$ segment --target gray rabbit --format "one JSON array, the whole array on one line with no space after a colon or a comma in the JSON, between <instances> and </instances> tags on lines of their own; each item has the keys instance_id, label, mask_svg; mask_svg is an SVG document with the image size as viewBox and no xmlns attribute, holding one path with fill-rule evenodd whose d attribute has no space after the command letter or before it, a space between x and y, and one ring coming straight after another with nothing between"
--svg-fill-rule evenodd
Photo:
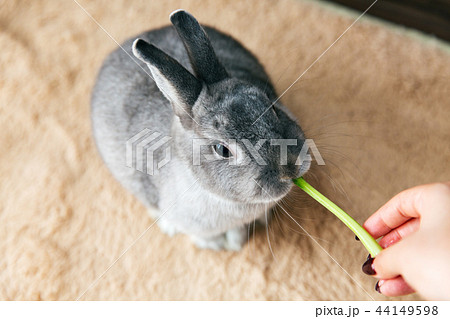
<instances>
[{"instance_id":1,"label":"gray rabbit","mask_svg":"<svg viewBox=\"0 0 450 319\"><path fill-rule=\"evenodd\" d=\"M293 184L291 179L301 176L309 169L310 160L298 161L305 139L303 132L287 109L280 103L268 76L256 58L238 42L229 36L210 27L202 27L192 15L181 9L171 13L170 19L173 25L150 31L129 40L108 56L100 70L91 101L93 130L97 146L104 161L116 179L146 205L162 230L171 235L177 233L188 234L197 246L202 248L240 250L247 238L247 225L257 220L268 221L267 211L289 192ZM164 139L164 146L155 150L152 161L162 161L170 150L170 160L152 175L134 168L142 154L134 154L131 167L127 166L127 143L134 137L149 131ZM196 149L201 152L200 162L194 150L195 141L203 141ZM286 146L282 145L285 140L292 141Z\"/></svg>"}]
</instances>

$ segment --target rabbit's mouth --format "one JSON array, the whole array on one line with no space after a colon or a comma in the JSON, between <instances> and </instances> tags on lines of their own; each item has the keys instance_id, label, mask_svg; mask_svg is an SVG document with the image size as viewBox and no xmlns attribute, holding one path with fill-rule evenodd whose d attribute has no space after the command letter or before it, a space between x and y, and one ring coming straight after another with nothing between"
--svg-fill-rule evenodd
<instances>
[{"instance_id":1,"label":"rabbit's mouth","mask_svg":"<svg viewBox=\"0 0 450 319\"><path fill-rule=\"evenodd\" d=\"M262 203L264 204L275 203L279 201L285 197L291 190L294 184L293 179L303 176L311 167L311 160L306 159L302 161L303 162L290 172L285 172L281 177L274 174L267 174L263 177L261 176L258 180L254 179L256 184L254 190L254 195L251 201L254 203Z\"/></svg>"},{"instance_id":2,"label":"rabbit's mouth","mask_svg":"<svg viewBox=\"0 0 450 319\"><path fill-rule=\"evenodd\" d=\"M265 187L259 183L258 184L256 190L256 195L252 202L256 204L275 204L287 195L293 187L293 183L291 179L287 180L283 180L275 187Z\"/></svg>"}]
</instances>

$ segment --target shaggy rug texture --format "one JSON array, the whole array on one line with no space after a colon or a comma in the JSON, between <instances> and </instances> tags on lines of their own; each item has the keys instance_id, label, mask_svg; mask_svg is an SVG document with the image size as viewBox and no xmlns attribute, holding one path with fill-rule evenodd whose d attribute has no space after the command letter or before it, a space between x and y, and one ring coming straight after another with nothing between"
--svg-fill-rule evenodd
<instances>
[{"instance_id":1,"label":"shaggy rug texture","mask_svg":"<svg viewBox=\"0 0 450 319\"><path fill-rule=\"evenodd\" d=\"M447 44L364 16L310 68L310 65L358 18L356 13L315 1L199 1L77 1L1 1L0 20L0 150L0 300L154 300L386 300L374 290L375 280L363 274L360 269L368 254L348 230L332 215L299 191L294 190L282 205L295 218L297 225L279 207L267 233L263 227L257 229L241 252L217 252L197 249L183 234L170 238L154 226L143 233L153 222L142 205L113 179L97 153L91 134L90 119L90 93L102 60L122 41L144 30L166 25L173 10L183 8L194 14L200 22L227 32L239 40L261 60L280 94L305 73L281 98L298 118L308 137L314 139L325 161L325 166L315 165L305 178L361 222L394 195L405 188L428 182L449 180L450 136L450 57ZM421 299L413 295L399 299Z\"/></svg>"}]
</instances>

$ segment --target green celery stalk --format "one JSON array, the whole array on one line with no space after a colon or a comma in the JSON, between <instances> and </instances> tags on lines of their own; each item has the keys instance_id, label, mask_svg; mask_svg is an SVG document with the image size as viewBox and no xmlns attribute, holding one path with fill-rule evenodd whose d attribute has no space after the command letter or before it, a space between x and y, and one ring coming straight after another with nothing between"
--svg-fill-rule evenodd
<instances>
[{"instance_id":1,"label":"green celery stalk","mask_svg":"<svg viewBox=\"0 0 450 319\"><path fill-rule=\"evenodd\" d=\"M294 183L312 197L336 216L359 238L361 242L365 247L372 257L375 257L378 253L382 251L381 247L375 239L360 225L350 216L346 213L339 207L314 188L301 177L293 180Z\"/></svg>"}]
</instances>

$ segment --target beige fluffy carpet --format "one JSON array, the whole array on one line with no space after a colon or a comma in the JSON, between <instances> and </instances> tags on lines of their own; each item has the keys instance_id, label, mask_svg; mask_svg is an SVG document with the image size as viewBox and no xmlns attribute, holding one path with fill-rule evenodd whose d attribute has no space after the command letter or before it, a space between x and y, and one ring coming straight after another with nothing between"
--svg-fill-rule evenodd
<instances>
[{"instance_id":1,"label":"beige fluffy carpet","mask_svg":"<svg viewBox=\"0 0 450 319\"><path fill-rule=\"evenodd\" d=\"M91 138L89 111L90 92L98 69L105 56L118 45L73 0L33 1L0 1L0 153L0 300L74 300L86 291L80 300L237 300L355 300L386 299L374 291L375 280L362 274L360 267L367 253L338 220L300 192L294 192L284 205L301 226L291 223L280 209L269 231L274 257L270 251L265 230L260 229L240 253L199 251L182 234L170 239L154 226L105 273L108 268L152 222L145 209L113 179L101 161ZM351 213L361 222L392 196L404 188L427 182L449 180L450 134L450 56L444 44L364 17L356 24L281 99L298 117L308 136L315 139L327 165L314 168L307 176L310 182ZM241 41L260 58L281 94L358 16L317 2L283 1L80 1L81 6L119 43L140 31L168 24L168 16L174 9L183 8L191 12L202 22L226 31ZM402 299L421 299L415 295Z\"/></svg>"}]
</instances>

